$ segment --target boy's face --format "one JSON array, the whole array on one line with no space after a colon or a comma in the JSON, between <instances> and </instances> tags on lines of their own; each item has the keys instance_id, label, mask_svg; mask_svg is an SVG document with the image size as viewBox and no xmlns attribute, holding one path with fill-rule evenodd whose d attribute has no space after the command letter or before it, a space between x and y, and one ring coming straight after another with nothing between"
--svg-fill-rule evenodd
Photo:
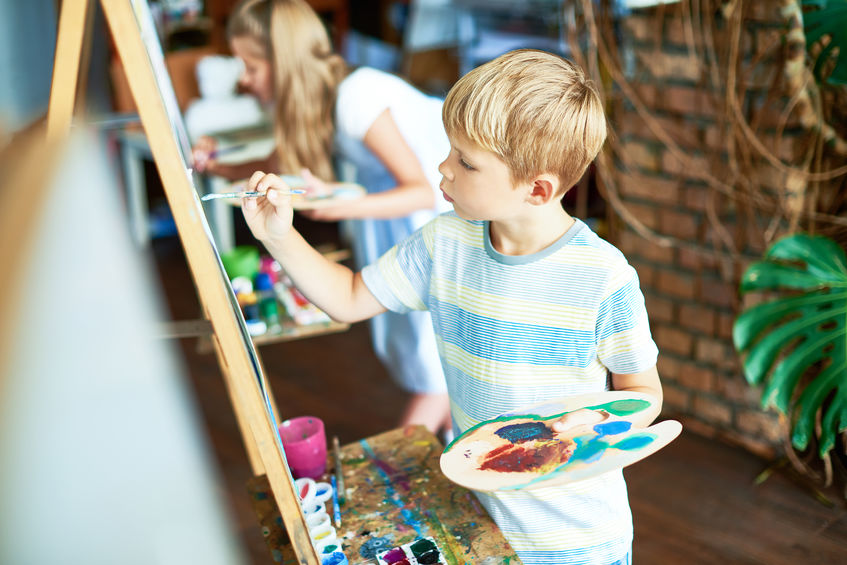
<instances>
[{"instance_id":1,"label":"boy's face","mask_svg":"<svg viewBox=\"0 0 847 565\"><path fill-rule=\"evenodd\" d=\"M450 136L451 150L447 157L439 166L439 171L443 176L440 187L446 200L452 204L457 215L467 220L485 220L494 221L512 218L521 210L526 198L527 192L521 184L514 185L511 179L509 167L495 154L482 148L462 137Z\"/></svg>"},{"instance_id":2,"label":"boy's face","mask_svg":"<svg viewBox=\"0 0 847 565\"><path fill-rule=\"evenodd\" d=\"M261 50L254 40L248 37L235 37L231 39L230 46L234 55L244 62L244 70L239 79L239 85L254 95L265 105L273 103L273 75L271 63L268 59L261 55Z\"/></svg>"}]
</instances>

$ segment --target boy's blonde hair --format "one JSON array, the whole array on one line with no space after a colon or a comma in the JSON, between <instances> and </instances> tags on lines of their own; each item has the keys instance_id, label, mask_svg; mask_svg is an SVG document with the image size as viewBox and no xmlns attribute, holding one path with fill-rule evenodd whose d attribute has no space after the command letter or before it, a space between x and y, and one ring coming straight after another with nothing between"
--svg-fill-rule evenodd
<instances>
[{"instance_id":1,"label":"boy's blonde hair","mask_svg":"<svg viewBox=\"0 0 847 565\"><path fill-rule=\"evenodd\" d=\"M349 74L349 69L341 56L334 52L324 24L305 0L241 0L228 20L227 34L230 39L238 37L252 39L261 52L256 54L271 62L274 76L275 118L274 123L277 151L282 172L296 174L304 166L324 180L335 180L332 164L332 152L334 132L334 110L339 83Z\"/></svg>"},{"instance_id":2,"label":"boy's blonde hair","mask_svg":"<svg viewBox=\"0 0 847 565\"><path fill-rule=\"evenodd\" d=\"M463 137L485 150L493 152L509 167L513 182L525 182L542 173L556 174L560 180L563 194L578 181L600 150L606 138L607 128L602 102L597 91L582 69L564 58L539 50L519 49L505 54L474 69L460 79L450 90L443 105L442 115L447 135Z\"/></svg>"}]
</instances>

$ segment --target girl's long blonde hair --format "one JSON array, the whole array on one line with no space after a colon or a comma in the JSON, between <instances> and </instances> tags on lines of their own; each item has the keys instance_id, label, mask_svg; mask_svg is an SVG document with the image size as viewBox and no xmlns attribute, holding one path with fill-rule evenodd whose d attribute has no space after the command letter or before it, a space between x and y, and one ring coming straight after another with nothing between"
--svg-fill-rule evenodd
<instances>
[{"instance_id":1,"label":"girl's long blonde hair","mask_svg":"<svg viewBox=\"0 0 847 565\"><path fill-rule=\"evenodd\" d=\"M311 7L303 0L242 0L234 10L228 22L227 34L229 38L244 37L252 39L264 52L264 56L272 63L274 77L275 117L274 124L277 152L282 173L298 173L301 168L307 168L324 180L336 180L332 164L332 154L334 131L334 110L339 84L350 71L341 56L334 52L324 24Z\"/></svg>"}]
</instances>

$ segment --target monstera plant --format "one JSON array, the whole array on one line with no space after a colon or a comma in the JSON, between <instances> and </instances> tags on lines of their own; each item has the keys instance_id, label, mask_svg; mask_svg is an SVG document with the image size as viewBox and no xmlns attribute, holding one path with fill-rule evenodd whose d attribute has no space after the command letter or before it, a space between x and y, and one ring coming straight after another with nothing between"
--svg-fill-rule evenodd
<instances>
[{"instance_id":1,"label":"monstera plant","mask_svg":"<svg viewBox=\"0 0 847 565\"><path fill-rule=\"evenodd\" d=\"M804 29L807 43L810 48L824 37L826 41L816 59L813 70L816 78L821 81L823 69L831 57L835 57L835 63L826 81L832 84L847 85L847 0L803 0L802 6L815 8L804 13Z\"/></svg>"},{"instance_id":2,"label":"monstera plant","mask_svg":"<svg viewBox=\"0 0 847 565\"><path fill-rule=\"evenodd\" d=\"M775 408L787 418L792 446L799 451L814 450L819 458L828 461L833 448L839 445L838 458L844 455L844 438L838 438L847 428L847 258L843 249L829 237L795 234L777 241L767 251L762 260L752 264L742 276L741 293L758 292L772 298L745 309L735 321L733 333L735 349L744 356L744 374L751 385L762 386L762 406Z\"/></svg>"}]
</instances>

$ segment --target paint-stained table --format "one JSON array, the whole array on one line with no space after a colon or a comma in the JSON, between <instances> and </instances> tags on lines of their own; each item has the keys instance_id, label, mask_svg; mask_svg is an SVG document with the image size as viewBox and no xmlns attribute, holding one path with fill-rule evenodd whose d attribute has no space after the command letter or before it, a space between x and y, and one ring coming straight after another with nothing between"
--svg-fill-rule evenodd
<instances>
[{"instance_id":1,"label":"paint-stained table","mask_svg":"<svg viewBox=\"0 0 847 565\"><path fill-rule=\"evenodd\" d=\"M338 532L344 552L352 565L376 564L376 553L414 541L418 537L432 536L435 540L450 565L478 564L492 565L521 563L493 521L471 492L448 481L440 471L439 460L443 447L436 437L423 427L415 426L392 430L342 447L342 468L347 501L341 508L342 522ZM274 560L283 563L296 563L266 477L261 475L248 481L248 490ZM331 460L328 469L335 468Z\"/></svg>"}]
</instances>

